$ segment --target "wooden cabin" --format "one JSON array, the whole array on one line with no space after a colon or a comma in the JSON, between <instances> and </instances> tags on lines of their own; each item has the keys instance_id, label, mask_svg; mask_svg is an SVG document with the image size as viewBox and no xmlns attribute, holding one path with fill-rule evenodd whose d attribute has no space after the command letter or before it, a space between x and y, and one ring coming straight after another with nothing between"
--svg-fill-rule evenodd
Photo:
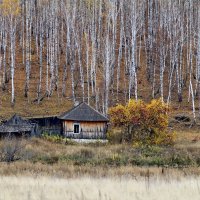
<instances>
[{"instance_id":1,"label":"wooden cabin","mask_svg":"<svg viewBox=\"0 0 200 200\"><path fill-rule=\"evenodd\" d=\"M0 125L0 136L3 137L10 135L17 136L32 136L36 134L37 130L37 124L32 123L27 120L26 120L15 114L15 115L5 122Z\"/></svg>"},{"instance_id":2,"label":"wooden cabin","mask_svg":"<svg viewBox=\"0 0 200 200\"><path fill-rule=\"evenodd\" d=\"M109 121L109 119L102 114L97 111L90 106L85 103L80 104L69 111L60 116L59 119L60 119L62 124L63 136L68 137L66 138L81 139L106 139L107 125Z\"/></svg>"}]
</instances>

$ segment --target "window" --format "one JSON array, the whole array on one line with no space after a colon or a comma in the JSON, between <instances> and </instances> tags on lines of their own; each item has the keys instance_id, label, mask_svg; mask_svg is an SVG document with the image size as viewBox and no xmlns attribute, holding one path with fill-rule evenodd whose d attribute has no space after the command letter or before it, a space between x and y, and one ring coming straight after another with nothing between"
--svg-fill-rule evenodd
<instances>
[{"instance_id":1,"label":"window","mask_svg":"<svg viewBox=\"0 0 200 200\"><path fill-rule=\"evenodd\" d=\"M74 124L74 134L79 134L80 132L80 124Z\"/></svg>"}]
</instances>

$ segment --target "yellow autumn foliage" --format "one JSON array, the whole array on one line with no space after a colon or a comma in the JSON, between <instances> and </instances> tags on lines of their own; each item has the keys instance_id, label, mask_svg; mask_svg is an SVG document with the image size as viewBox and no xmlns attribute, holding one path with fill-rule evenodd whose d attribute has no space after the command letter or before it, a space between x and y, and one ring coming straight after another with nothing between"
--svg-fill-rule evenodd
<instances>
[{"instance_id":1,"label":"yellow autumn foliage","mask_svg":"<svg viewBox=\"0 0 200 200\"><path fill-rule=\"evenodd\" d=\"M159 99L157 100L153 100L148 104L141 100L136 101L134 100L130 100L127 105L124 106L120 104L114 107L110 108L109 113L111 120L112 125L122 129L121 140L128 142L147 144L151 145L152 144L172 144L175 139L175 134L170 133L167 131L168 125L168 119L169 121L168 113L169 109L168 106Z\"/></svg>"},{"instance_id":2,"label":"yellow autumn foliage","mask_svg":"<svg viewBox=\"0 0 200 200\"><path fill-rule=\"evenodd\" d=\"M20 6L20 1L18 0L3 0L1 4L0 5L0 9L3 14L3 15L8 16L17 16L19 15L21 11Z\"/></svg>"}]
</instances>

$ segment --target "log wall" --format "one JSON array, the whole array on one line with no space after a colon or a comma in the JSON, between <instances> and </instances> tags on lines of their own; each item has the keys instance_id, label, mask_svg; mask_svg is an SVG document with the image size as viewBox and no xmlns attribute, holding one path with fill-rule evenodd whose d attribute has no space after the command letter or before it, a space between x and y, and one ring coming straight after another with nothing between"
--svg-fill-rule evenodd
<instances>
[{"instance_id":1,"label":"log wall","mask_svg":"<svg viewBox=\"0 0 200 200\"><path fill-rule=\"evenodd\" d=\"M68 121L64 121L63 124L63 132L65 137L77 139L104 139L106 138L107 124L106 122L80 122ZM74 124L79 124L80 126L80 133L74 133Z\"/></svg>"}]
</instances>

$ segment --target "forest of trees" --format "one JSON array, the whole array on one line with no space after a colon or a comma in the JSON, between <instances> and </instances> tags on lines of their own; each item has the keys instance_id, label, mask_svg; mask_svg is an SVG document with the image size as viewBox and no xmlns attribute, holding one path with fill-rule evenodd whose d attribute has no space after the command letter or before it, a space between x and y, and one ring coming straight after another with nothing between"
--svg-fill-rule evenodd
<instances>
[{"instance_id":1,"label":"forest of trees","mask_svg":"<svg viewBox=\"0 0 200 200\"><path fill-rule=\"evenodd\" d=\"M82 101L92 104L106 114L111 103L121 101L125 102L132 98L140 99L142 87L150 86L149 95L152 99L159 97L168 104L174 101L181 102L186 99L191 104L195 118L195 104L200 101L200 0L0 0L0 63L1 89L5 92L10 84L11 92L11 103L15 104L15 90L17 78L16 73L18 65L17 61L21 60L25 70L24 87L24 98L30 98L30 81L33 77L37 77L35 94L38 104L44 95L51 97L56 90L61 97L70 97L73 102ZM141 79L146 84L140 86ZM37 68L33 63L37 59Z\"/></svg>"}]
</instances>

